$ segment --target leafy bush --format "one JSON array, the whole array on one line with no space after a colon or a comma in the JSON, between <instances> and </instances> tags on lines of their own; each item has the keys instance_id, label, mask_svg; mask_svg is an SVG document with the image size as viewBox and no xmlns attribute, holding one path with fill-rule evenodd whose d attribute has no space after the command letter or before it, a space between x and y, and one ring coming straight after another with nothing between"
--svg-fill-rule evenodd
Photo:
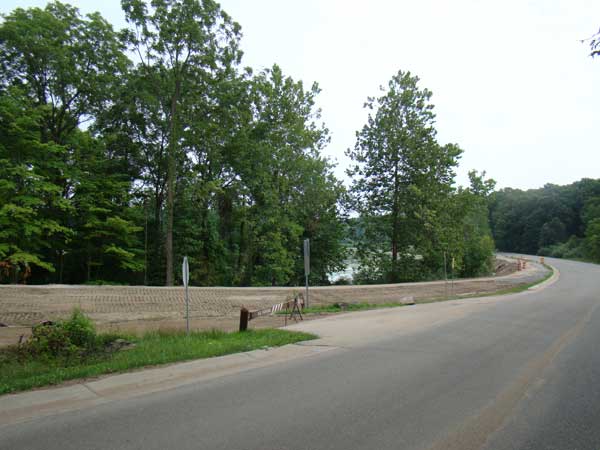
<instances>
[{"instance_id":1,"label":"leafy bush","mask_svg":"<svg viewBox=\"0 0 600 450\"><path fill-rule=\"evenodd\" d=\"M76 356L82 356L95 350L104 345L104 340L97 335L95 327L92 321L79 310L75 309L68 320L41 324L33 327L31 337L22 347L22 351L35 356L50 357L63 357L70 358Z\"/></svg>"},{"instance_id":2,"label":"leafy bush","mask_svg":"<svg viewBox=\"0 0 600 450\"><path fill-rule=\"evenodd\" d=\"M571 238L566 242L556 244L544 247L539 250L538 254L542 256L546 256L570 259L581 259L585 258L586 254L583 240L572 235Z\"/></svg>"},{"instance_id":3,"label":"leafy bush","mask_svg":"<svg viewBox=\"0 0 600 450\"><path fill-rule=\"evenodd\" d=\"M62 326L66 332L71 342L78 347L89 348L94 346L97 336L95 326L91 319L83 314L80 310L76 309L72 313L71 317L67 321L62 322Z\"/></svg>"},{"instance_id":4,"label":"leafy bush","mask_svg":"<svg viewBox=\"0 0 600 450\"><path fill-rule=\"evenodd\" d=\"M34 327L31 338L25 344L23 350L28 353L38 356L58 357L60 356L69 357L73 355L77 352L77 347L71 341L65 328L57 324L42 324Z\"/></svg>"}]
</instances>

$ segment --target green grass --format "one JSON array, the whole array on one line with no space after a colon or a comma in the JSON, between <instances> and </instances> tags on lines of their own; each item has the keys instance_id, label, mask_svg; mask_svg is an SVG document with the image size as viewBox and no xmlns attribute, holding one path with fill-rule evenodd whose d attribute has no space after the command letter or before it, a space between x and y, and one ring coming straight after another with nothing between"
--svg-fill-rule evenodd
<instances>
[{"instance_id":1,"label":"green grass","mask_svg":"<svg viewBox=\"0 0 600 450\"><path fill-rule=\"evenodd\" d=\"M417 301L417 303L430 303L451 300L496 296L512 294L523 292L550 279L554 274L554 269L550 266L544 263L543 266L550 271L541 279L531 283L516 286L491 292L470 294L466 295L455 295L447 297L438 297L430 299Z\"/></svg>"},{"instance_id":2,"label":"green grass","mask_svg":"<svg viewBox=\"0 0 600 450\"><path fill-rule=\"evenodd\" d=\"M534 282L491 292L470 294L466 295L455 295L416 300L416 304L421 304L469 298L474 298L513 294L522 292L544 282L553 276L554 271L550 265L542 264L550 271L542 278ZM391 303L375 304L364 302L359 303L349 303L343 309L339 304L315 306L303 309L303 313L336 313L348 311L355 311L405 306L404 304L396 303ZM286 312L281 312L278 314L283 314Z\"/></svg>"},{"instance_id":3,"label":"green grass","mask_svg":"<svg viewBox=\"0 0 600 450\"><path fill-rule=\"evenodd\" d=\"M316 338L311 334L272 329L262 329L243 332L226 333L218 331L204 332L193 332L188 336L183 332L155 332L149 333L140 338L125 337L137 345L133 348L109 354L104 353L73 361L69 361L62 358L46 358L42 360L31 357L19 357L15 348L8 348L0 351L0 394L4 394L39 387L56 384L69 380L91 377L111 373L124 372L132 369L195 359L205 358L269 347L275 347Z\"/></svg>"},{"instance_id":4,"label":"green grass","mask_svg":"<svg viewBox=\"0 0 600 450\"><path fill-rule=\"evenodd\" d=\"M400 303L387 303L375 304L362 302L360 303L349 303L342 307L340 304L324 305L319 305L306 308L301 312L306 313L335 313L349 311L357 311L374 309L396 307L406 306Z\"/></svg>"}]
</instances>

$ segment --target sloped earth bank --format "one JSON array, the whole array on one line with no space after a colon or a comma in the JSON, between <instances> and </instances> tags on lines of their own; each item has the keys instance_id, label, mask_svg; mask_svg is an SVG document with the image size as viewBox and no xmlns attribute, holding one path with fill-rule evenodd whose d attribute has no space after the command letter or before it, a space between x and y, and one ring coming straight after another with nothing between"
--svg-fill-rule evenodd
<instances>
[{"instance_id":1,"label":"sloped earth bank","mask_svg":"<svg viewBox=\"0 0 600 450\"><path fill-rule=\"evenodd\" d=\"M0 285L0 322L9 327L0 327L0 345L15 344L23 334L25 338L29 333L31 325L43 320L53 320L65 317L75 308L79 308L93 319L101 331L115 330L138 333L149 330L168 329L180 329L185 327L185 308L184 291L182 287L101 286L68 286L64 285L24 286ZM310 291L311 306L343 302L394 303L410 297L419 302L459 295L485 294L530 284L545 277L549 270L537 262L529 261L525 270L517 271L516 260L499 256L496 262L496 276L483 278L433 282L378 285L313 287ZM242 305L252 310L265 308L288 299L296 292L303 292L303 288L230 288L220 287L200 288L193 287L189 289L190 305L190 324L193 329L218 329L229 331L237 329L239 322L239 310ZM264 316L251 322L253 328L275 327L284 326L284 318L280 316ZM306 315L305 320L317 318L323 315Z\"/></svg>"}]
</instances>

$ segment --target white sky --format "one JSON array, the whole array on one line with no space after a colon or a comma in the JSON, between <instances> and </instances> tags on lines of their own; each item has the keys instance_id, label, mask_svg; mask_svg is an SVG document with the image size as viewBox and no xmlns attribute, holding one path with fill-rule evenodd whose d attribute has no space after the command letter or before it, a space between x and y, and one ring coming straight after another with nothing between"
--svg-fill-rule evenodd
<instances>
[{"instance_id":1,"label":"white sky","mask_svg":"<svg viewBox=\"0 0 600 450\"><path fill-rule=\"evenodd\" d=\"M221 5L241 26L244 35L241 46L245 53L243 64L259 69L278 63L287 75L303 80L307 87L316 80L323 91L317 100L333 139L325 152L340 163L335 172L343 179L346 165L345 149L354 145L354 133L364 125L366 116L362 106L367 96L378 95L378 88L400 69L409 70L421 78L421 86L433 90L440 143L456 142L465 150L458 173L458 183L466 184L466 173L471 169L484 170L503 187L533 188L549 183L566 184L584 177L600 178L600 58L588 58L589 48L580 42L600 27L600 2L596 0L514 0L492 1L462 0L221 0ZM125 26L119 0L70 1L85 13L97 10L118 29ZM7 13L16 7L44 6L46 1L24 0L2 0L0 12Z\"/></svg>"}]
</instances>

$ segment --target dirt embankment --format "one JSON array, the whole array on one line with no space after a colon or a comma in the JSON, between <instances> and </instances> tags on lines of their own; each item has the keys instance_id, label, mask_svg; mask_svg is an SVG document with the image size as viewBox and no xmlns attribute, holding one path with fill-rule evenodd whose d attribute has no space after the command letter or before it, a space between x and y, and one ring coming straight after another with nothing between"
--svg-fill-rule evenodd
<instances>
[{"instance_id":1,"label":"dirt embankment","mask_svg":"<svg viewBox=\"0 0 600 450\"><path fill-rule=\"evenodd\" d=\"M182 326L185 309L184 292L182 287L67 286L63 285L33 286L10 286L0 286L0 322L10 327L0 329L0 343L15 342L21 334L27 334L27 328L41 320L62 318L68 315L73 308L79 308L96 322L100 329L118 329L138 332L150 329L177 328ZM499 258L496 264L497 275L493 277L463 280L377 285L313 287L310 291L311 305L329 304L341 302L395 303L412 296L416 301L447 296L487 293L530 283L543 277L547 271L543 266L531 262L524 271L516 271L517 265L514 260ZM255 288L193 287L189 289L191 323L194 328L206 329L215 328L229 330L237 328L240 307L245 306L250 309L260 309L286 300L296 292L302 292L304 288ZM283 317L267 317L252 322L253 326L283 326Z\"/></svg>"}]
</instances>

